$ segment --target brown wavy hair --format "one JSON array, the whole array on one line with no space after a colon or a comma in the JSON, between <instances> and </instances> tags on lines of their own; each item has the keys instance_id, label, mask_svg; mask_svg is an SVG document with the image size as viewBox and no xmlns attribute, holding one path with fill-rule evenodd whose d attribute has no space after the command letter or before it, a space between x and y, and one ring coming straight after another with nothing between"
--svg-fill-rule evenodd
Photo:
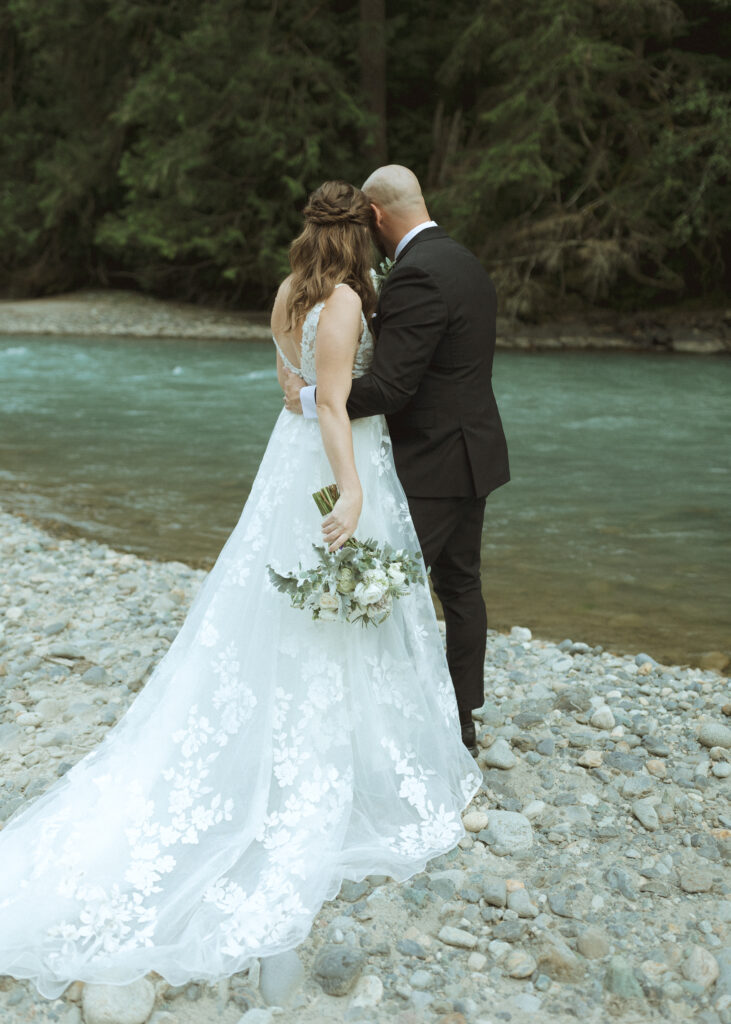
<instances>
[{"instance_id":1,"label":"brown wavy hair","mask_svg":"<svg viewBox=\"0 0 731 1024\"><path fill-rule=\"evenodd\" d=\"M310 195L303 212L305 223L301 234L292 241L289 252L292 278L286 302L287 329L294 330L312 306L330 296L338 283L346 283L359 295L366 321L369 325L376 305L376 296L370 272L372 253L372 238L371 234L372 212L368 199L360 189L343 181L326 181Z\"/></svg>"}]
</instances>

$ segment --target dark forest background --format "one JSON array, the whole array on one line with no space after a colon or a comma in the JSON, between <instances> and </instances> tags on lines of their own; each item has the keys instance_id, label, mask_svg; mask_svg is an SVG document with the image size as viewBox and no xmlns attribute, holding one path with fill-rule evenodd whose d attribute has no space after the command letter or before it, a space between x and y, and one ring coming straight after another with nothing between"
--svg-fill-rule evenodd
<instances>
[{"instance_id":1,"label":"dark forest background","mask_svg":"<svg viewBox=\"0 0 731 1024\"><path fill-rule=\"evenodd\" d=\"M307 193L328 177L360 182L384 161L409 164L421 178L432 215L481 257L496 281L505 313L537 319L556 309L591 304L624 308L720 297L728 271L731 206L730 0L534 0L529 4L490 0L182 0L3 0L0 4L0 294L16 297L46 295L84 286L124 287L194 301L249 308L265 305L288 264L286 254Z\"/></svg>"}]
</instances>

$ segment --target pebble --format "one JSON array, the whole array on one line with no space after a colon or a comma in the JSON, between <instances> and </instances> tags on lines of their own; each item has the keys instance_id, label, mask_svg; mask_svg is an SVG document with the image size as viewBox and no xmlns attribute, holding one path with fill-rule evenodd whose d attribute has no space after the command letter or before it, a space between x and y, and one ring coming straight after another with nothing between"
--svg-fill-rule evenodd
<instances>
[{"instance_id":1,"label":"pebble","mask_svg":"<svg viewBox=\"0 0 731 1024\"><path fill-rule=\"evenodd\" d=\"M544 932L539 941L536 954L538 967L549 978L562 982L576 983L582 980L585 974L585 963L566 943L560 936L549 932Z\"/></svg>"},{"instance_id":2,"label":"pebble","mask_svg":"<svg viewBox=\"0 0 731 1024\"><path fill-rule=\"evenodd\" d=\"M731 748L731 729L720 722L705 722L700 725L697 735L699 743L705 747L710 748L718 746L727 749Z\"/></svg>"},{"instance_id":3,"label":"pebble","mask_svg":"<svg viewBox=\"0 0 731 1024\"><path fill-rule=\"evenodd\" d=\"M654 806L649 799L639 799L632 802L632 811L636 819L647 829L653 831L660 827L660 822Z\"/></svg>"},{"instance_id":4,"label":"pebble","mask_svg":"<svg viewBox=\"0 0 731 1024\"><path fill-rule=\"evenodd\" d=\"M597 768L601 766L603 759L603 755L601 751L592 749L588 749L577 760L578 765L585 768Z\"/></svg>"},{"instance_id":5,"label":"pebble","mask_svg":"<svg viewBox=\"0 0 731 1024\"><path fill-rule=\"evenodd\" d=\"M679 886L685 892L691 894L709 892L713 887L713 878L710 872L699 869L684 869L680 875L679 880Z\"/></svg>"},{"instance_id":6,"label":"pebble","mask_svg":"<svg viewBox=\"0 0 731 1024\"><path fill-rule=\"evenodd\" d=\"M259 987L264 1000L270 1005L286 1006L298 988L303 984L305 977L304 968L298 955L293 949L271 956L263 957L260 962L260 980Z\"/></svg>"},{"instance_id":7,"label":"pebble","mask_svg":"<svg viewBox=\"0 0 731 1024\"><path fill-rule=\"evenodd\" d=\"M505 907L507 902L507 888L505 879L494 876L488 876L483 879L482 884L483 895L486 902L490 905L496 907Z\"/></svg>"},{"instance_id":8,"label":"pebble","mask_svg":"<svg viewBox=\"0 0 731 1024\"><path fill-rule=\"evenodd\" d=\"M144 977L128 985L86 984L83 989L82 998L82 1007L85 1024L145 1024L152 1010L155 999L155 990L151 982Z\"/></svg>"},{"instance_id":9,"label":"pebble","mask_svg":"<svg viewBox=\"0 0 731 1024\"><path fill-rule=\"evenodd\" d=\"M478 943L477 937L465 930L460 928L449 926L443 926L438 933L438 937L443 943L460 948L473 949Z\"/></svg>"},{"instance_id":10,"label":"pebble","mask_svg":"<svg viewBox=\"0 0 731 1024\"><path fill-rule=\"evenodd\" d=\"M347 945L327 944L321 948L313 964L312 973L315 980L327 995L345 995L353 988L362 971L365 961L365 954Z\"/></svg>"},{"instance_id":11,"label":"pebble","mask_svg":"<svg viewBox=\"0 0 731 1024\"><path fill-rule=\"evenodd\" d=\"M616 723L614 716L611 710L608 706L601 706L593 713L590 719L590 723L594 728L607 731L613 729Z\"/></svg>"},{"instance_id":12,"label":"pebble","mask_svg":"<svg viewBox=\"0 0 731 1024\"><path fill-rule=\"evenodd\" d=\"M714 956L701 945L693 944L690 953L682 965L681 971L684 977L689 981L700 985L704 991L711 988L719 977L719 965Z\"/></svg>"},{"instance_id":13,"label":"pebble","mask_svg":"<svg viewBox=\"0 0 731 1024\"><path fill-rule=\"evenodd\" d=\"M529 852L533 845L533 832L531 824L527 817L517 812L499 810L490 812L488 828L479 834L479 838L484 840L496 855L503 856L508 854L515 856Z\"/></svg>"},{"instance_id":14,"label":"pebble","mask_svg":"<svg viewBox=\"0 0 731 1024\"><path fill-rule=\"evenodd\" d=\"M605 988L611 993L624 999L643 999L642 989L627 959L622 956L616 955L611 958L608 966L604 981Z\"/></svg>"},{"instance_id":15,"label":"pebble","mask_svg":"<svg viewBox=\"0 0 731 1024\"><path fill-rule=\"evenodd\" d=\"M583 930L577 937L577 950L583 956L589 959L600 959L608 955L610 949L608 940L604 931L599 928L594 926L590 926Z\"/></svg>"},{"instance_id":16,"label":"pebble","mask_svg":"<svg viewBox=\"0 0 731 1024\"><path fill-rule=\"evenodd\" d=\"M539 912L538 907L532 903L525 889L521 888L509 893L507 899L507 905L509 909L515 911L520 918L534 918L538 916Z\"/></svg>"},{"instance_id":17,"label":"pebble","mask_svg":"<svg viewBox=\"0 0 731 1024\"><path fill-rule=\"evenodd\" d=\"M479 762L487 766L504 770L509 770L517 764L517 760L505 738L500 737L493 742L490 747L481 751L478 757Z\"/></svg>"},{"instance_id":18,"label":"pebble","mask_svg":"<svg viewBox=\"0 0 731 1024\"><path fill-rule=\"evenodd\" d=\"M348 988L343 1019L355 1024L387 1017L397 1024L492 1021L509 1012L518 1024L531 1019L613 1019L618 1000L631 1000L638 1020L670 1003L705 1024L731 1024L731 957L725 958L731 913L726 876L731 857L731 818L724 783L731 760L724 733L702 731L729 722L728 679L694 667L663 666L572 642L565 644L487 631L487 699L477 714L484 751L509 751L510 770L485 763L482 790L465 812L461 845L427 863L419 874L399 885L383 875L343 885L338 897L326 903L300 953L309 966L310 990L293 960L294 985L276 990L273 956L230 978L229 1012L247 1012L247 1024L317 1016L309 1009L317 957L327 945L356 958L352 978L333 982ZM0 598L18 614L0 619L0 685L6 711L0 720L0 821L60 776L122 716L177 629L204 573L175 563L152 563L81 540L50 539L39 530L0 511ZM169 988L172 1016L182 1024L207 1024L221 1016L216 993L200 982ZM4 1024L24 1024L29 1016L28 983L5 979L0 1004ZM58 1024L81 1024L77 1005L87 987L79 983L46 1011ZM646 799L662 827L647 830L635 816L633 805ZM531 966L521 955L535 958L536 968L524 978L511 977L505 964ZM457 946L436 936L445 928L460 936ZM86 591L71 580L86 578L91 567L94 586ZM74 592L73 618L59 599ZM101 670L91 675L104 682L81 682L90 665ZM174 1024L167 1010L155 1010L162 1024ZM31 589L30 581L40 574L49 586ZM67 625L56 635L45 630L64 619ZM718 979L704 988L714 971L710 956L719 968ZM647 1006L632 979L647 991Z\"/></svg>"},{"instance_id":19,"label":"pebble","mask_svg":"<svg viewBox=\"0 0 731 1024\"><path fill-rule=\"evenodd\" d=\"M378 1005L382 1000L384 991L384 987L380 978L376 975L369 974L360 977L354 988L351 996L349 1005L351 1009L370 1009Z\"/></svg>"},{"instance_id":20,"label":"pebble","mask_svg":"<svg viewBox=\"0 0 731 1024\"><path fill-rule=\"evenodd\" d=\"M473 833L478 833L488 827L488 816L484 811L474 810L465 814L462 819L466 831Z\"/></svg>"},{"instance_id":21,"label":"pebble","mask_svg":"<svg viewBox=\"0 0 731 1024\"><path fill-rule=\"evenodd\" d=\"M510 977L522 979L531 976L537 967L537 963L534 957L529 953L521 949L515 949L508 954L504 963L504 968Z\"/></svg>"}]
</instances>

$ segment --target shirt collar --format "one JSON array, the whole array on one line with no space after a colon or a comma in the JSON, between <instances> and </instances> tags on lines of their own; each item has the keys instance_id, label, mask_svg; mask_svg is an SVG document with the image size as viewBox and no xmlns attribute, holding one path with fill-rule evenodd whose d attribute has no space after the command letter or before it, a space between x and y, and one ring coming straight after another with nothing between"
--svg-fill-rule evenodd
<instances>
[{"instance_id":1,"label":"shirt collar","mask_svg":"<svg viewBox=\"0 0 731 1024\"><path fill-rule=\"evenodd\" d=\"M428 220L417 225L408 232L399 242L395 250L394 257L395 261L406 246L418 233L427 228L437 226L436 222L432 220Z\"/></svg>"}]
</instances>

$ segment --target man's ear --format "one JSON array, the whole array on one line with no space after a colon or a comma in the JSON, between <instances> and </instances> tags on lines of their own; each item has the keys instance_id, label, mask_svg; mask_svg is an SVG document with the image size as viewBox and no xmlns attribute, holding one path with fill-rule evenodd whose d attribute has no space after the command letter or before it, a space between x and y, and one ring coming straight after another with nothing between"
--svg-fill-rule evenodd
<instances>
[{"instance_id":1,"label":"man's ear","mask_svg":"<svg viewBox=\"0 0 731 1024\"><path fill-rule=\"evenodd\" d=\"M373 216L373 221L376 228L380 229L382 225L383 219L383 212L375 203L370 203L371 208Z\"/></svg>"}]
</instances>

